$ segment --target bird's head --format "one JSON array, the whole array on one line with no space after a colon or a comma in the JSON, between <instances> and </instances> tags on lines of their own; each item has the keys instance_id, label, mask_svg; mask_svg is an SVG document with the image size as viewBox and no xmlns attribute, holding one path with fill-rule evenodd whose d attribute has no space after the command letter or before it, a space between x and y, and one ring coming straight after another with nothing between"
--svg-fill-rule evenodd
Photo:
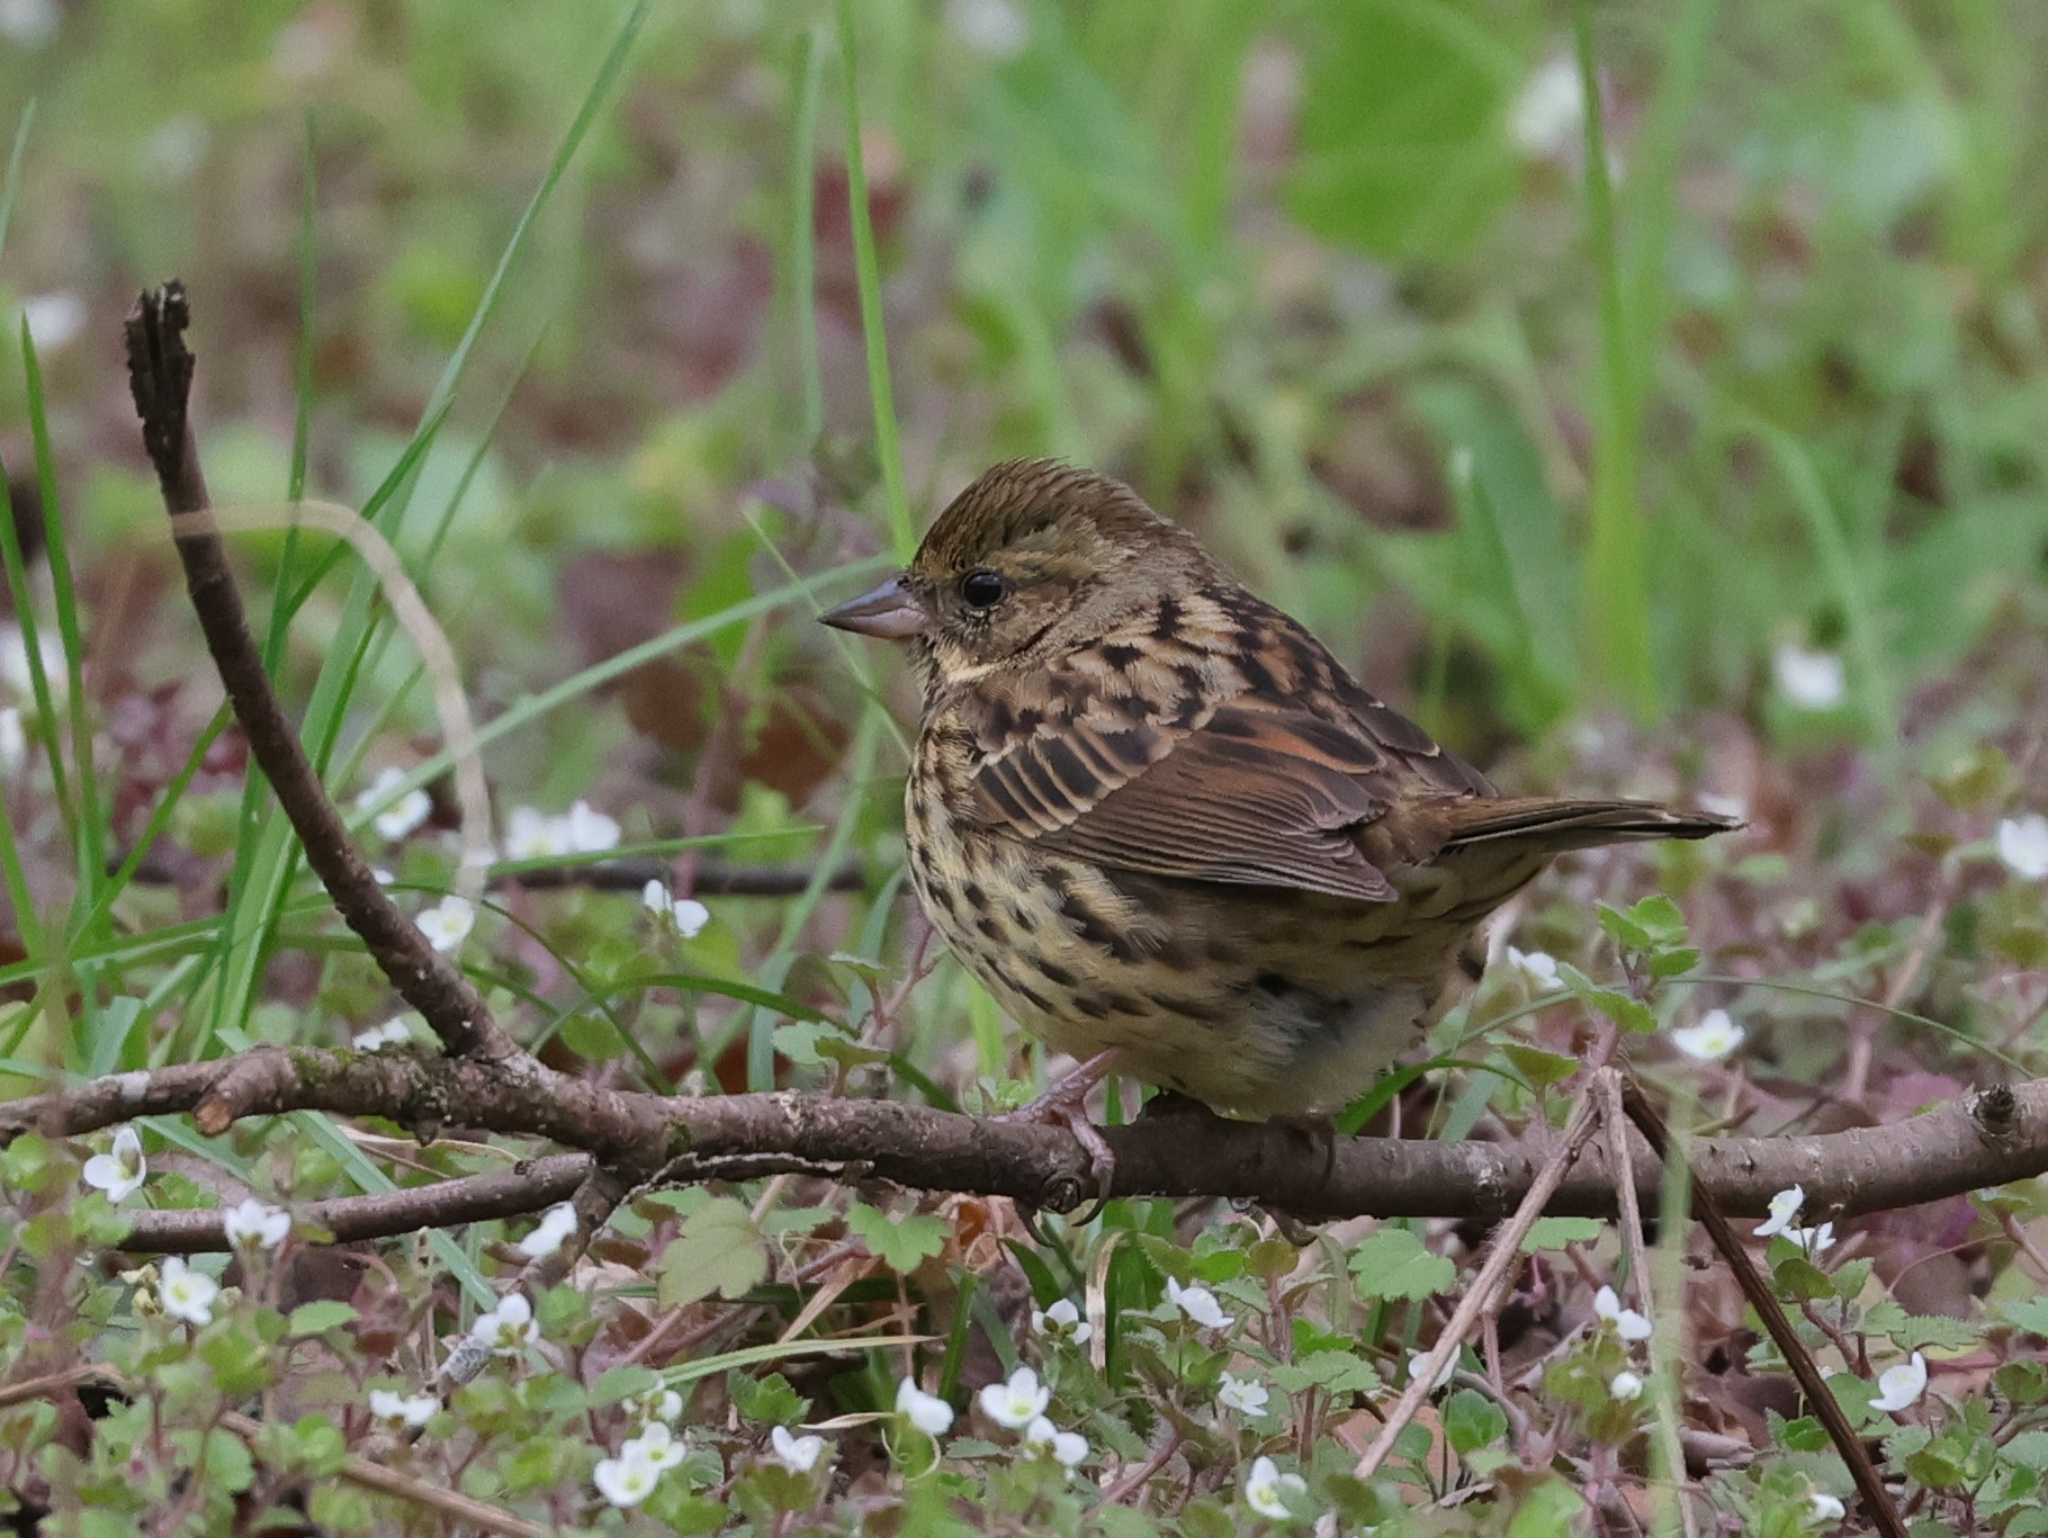
<instances>
[{"instance_id":1,"label":"bird's head","mask_svg":"<svg viewBox=\"0 0 2048 1538\"><path fill-rule=\"evenodd\" d=\"M909 567L868 593L820 616L823 623L864 635L915 643L933 684L961 684L1007 668L1027 668L1085 646L1151 609L1162 595L1191 591L1217 578L1217 569L1190 534L1156 514L1128 486L1048 459L998 464L961 492L933 523Z\"/></svg>"}]
</instances>

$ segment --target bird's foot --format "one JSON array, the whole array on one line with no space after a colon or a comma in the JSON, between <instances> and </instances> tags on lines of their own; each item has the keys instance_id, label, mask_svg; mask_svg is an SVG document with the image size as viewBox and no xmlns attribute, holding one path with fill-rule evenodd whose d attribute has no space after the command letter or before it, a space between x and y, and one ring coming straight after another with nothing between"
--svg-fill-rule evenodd
<instances>
[{"instance_id":1,"label":"bird's foot","mask_svg":"<svg viewBox=\"0 0 2048 1538\"><path fill-rule=\"evenodd\" d=\"M1113 1050L1095 1054L1027 1105L989 1118L996 1123L1048 1125L1065 1128L1076 1140L1088 1157L1093 1188L1093 1204L1085 1213L1069 1219L1078 1226L1093 1221L1110 1198L1116 1162L1114 1154L1099 1130L1086 1114L1085 1101L1090 1090L1117 1066L1118 1054Z\"/></svg>"}]
</instances>

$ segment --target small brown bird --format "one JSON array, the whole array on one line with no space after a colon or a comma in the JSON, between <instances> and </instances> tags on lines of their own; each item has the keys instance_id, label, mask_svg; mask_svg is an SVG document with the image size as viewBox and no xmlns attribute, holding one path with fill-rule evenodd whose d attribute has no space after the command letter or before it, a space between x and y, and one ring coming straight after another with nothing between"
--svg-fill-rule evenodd
<instances>
[{"instance_id":1,"label":"small brown bird","mask_svg":"<svg viewBox=\"0 0 2048 1538\"><path fill-rule=\"evenodd\" d=\"M1363 688L1304 627L1237 584L1194 540L1117 482L1051 461L1018 461L991 468L939 515L907 571L821 617L839 629L911 643L923 677L923 721L905 796L911 871L926 913L964 962L1020 1024L1085 1063L1040 1104L1076 1130L1102 1163L1105 1146L1078 1114L1087 1087L1112 1067L1238 1116L1315 1115L1341 1107L1421 1036L1458 972L1475 981L1483 964L1472 942L1479 924L1559 852L1622 841L1707 836L1739 825L1727 818L1642 802L1509 797Z\"/></svg>"}]
</instances>

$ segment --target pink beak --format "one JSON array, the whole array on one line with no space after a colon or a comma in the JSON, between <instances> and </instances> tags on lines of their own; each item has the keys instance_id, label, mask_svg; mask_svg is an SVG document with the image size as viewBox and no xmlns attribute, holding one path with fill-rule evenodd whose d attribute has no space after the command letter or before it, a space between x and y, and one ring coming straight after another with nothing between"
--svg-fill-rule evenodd
<instances>
[{"instance_id":1,"label":"pink beak","mask_svg":"<svg viewBox=\"0 0 2048 1538\"><path fill-rule=\"evenodd\" d=\"M880 639L906 640L922 632L930 622L927 612L911 591L903 576L898 573L868 593L840 605L819 616L820 623L858 634Z\"/></svg>"}]
</instances>

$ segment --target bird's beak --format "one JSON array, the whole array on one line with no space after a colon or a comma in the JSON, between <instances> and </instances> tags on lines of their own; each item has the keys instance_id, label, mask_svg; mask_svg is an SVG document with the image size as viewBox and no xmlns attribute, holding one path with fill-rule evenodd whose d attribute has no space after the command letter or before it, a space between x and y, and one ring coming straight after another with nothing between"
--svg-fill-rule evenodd
<instances>
[{"instance_id":1,"label":"bird's beak","mask_svg":"<svg viewBox=\"0 0 2048 1538\"><path fill-rule=\"evenodd\" d=\"M929 622L928 612L912 592L903 575L899 573L864 595L842 604L818 616L821 623L858 634L880 639L905 640L923 631Z\"/></svg>"}]
</instances>

